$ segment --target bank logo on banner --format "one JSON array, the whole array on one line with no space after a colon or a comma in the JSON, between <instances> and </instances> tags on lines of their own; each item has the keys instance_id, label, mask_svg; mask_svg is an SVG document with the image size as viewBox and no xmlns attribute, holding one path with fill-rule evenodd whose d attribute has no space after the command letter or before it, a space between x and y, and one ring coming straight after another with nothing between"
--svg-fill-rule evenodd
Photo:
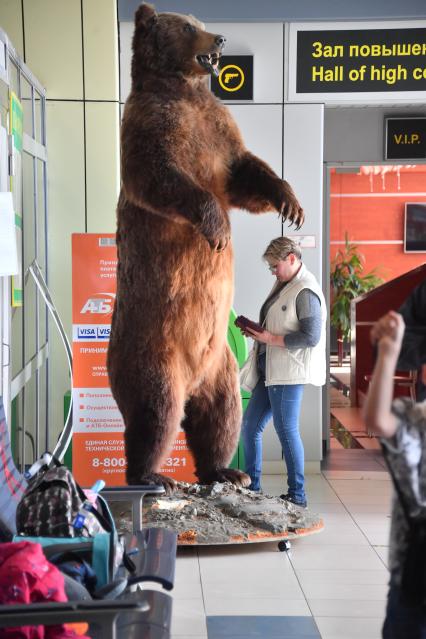
<instances>
[{"instance_id":1,"label":"bank logo on banner","mask_svg":"<svg viewBox=\"0 0 426 639\"><path fill-rule=\"evenodd\" d=\"M80 314L97 314L108 315L112 314L116 295L113 293L98 293L87 299L80 311Z\"/></svg>"}]
</instances>

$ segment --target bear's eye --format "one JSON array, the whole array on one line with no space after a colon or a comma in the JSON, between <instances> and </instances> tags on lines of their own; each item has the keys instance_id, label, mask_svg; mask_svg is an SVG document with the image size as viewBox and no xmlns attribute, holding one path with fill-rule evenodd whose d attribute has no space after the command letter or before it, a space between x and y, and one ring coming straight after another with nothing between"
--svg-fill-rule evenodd
<instances>
[{"instance_id":1,"label":"bear's eye","mask_svg":"<svg viewBox=\"0 0 426 639\"><path fill-rule=\"evenodd\" d=\"M192 33L195 33L196 29L195 28L192 24L188 23L186 23L184 27L184 31Z\"/></svg>"}]
</instances>

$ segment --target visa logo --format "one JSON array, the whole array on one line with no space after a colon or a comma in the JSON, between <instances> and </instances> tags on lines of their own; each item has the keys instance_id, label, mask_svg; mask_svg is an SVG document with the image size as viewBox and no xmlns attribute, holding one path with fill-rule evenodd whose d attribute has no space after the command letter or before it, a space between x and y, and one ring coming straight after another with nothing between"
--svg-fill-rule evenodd
<instances>
[{"instance_id":1,"label":"visa logo","mask_svg":"<svg viewBox=\"0 0 426 639\"><path fill-rule=\"evenodd\" d=\"M110 335L110 327L104 327L102 328L97 328L97 337L101 339L109 339Z\"/></svg>"},{"instance_id":2,"label":"visa logo","mask_svg":"<svg viewBox=\"0 0 426 639\"><path fill-rule=\"evenodd\" d=\"M78 328L78 338L81 339L96 339L96 332L95 328Z\"/></svg>"}]
</instances>

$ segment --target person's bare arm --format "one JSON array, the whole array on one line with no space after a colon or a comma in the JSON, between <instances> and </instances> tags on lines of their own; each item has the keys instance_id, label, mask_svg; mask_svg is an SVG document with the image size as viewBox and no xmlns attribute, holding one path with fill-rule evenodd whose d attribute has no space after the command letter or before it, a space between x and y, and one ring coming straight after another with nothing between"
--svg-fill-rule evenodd
<instances>
[{"instance_id":1,"label":"person's bare arm","mask_svg":"<svg viewBox=\"0 0 426 639\"><path fill-rule=\"evenodd\" d=\"M393 395L393 379L404 332L404 322L402 316L394 311L390 311L375 324L371 333L371 340L378 343L378 356L364 407L364 417L368 430L382 437L390 437L394 435L398 424L398 420L391 410Z\"/></svg>"},{"instance_id":2,"label":"person's bare arm","mask_svg":"<svg viewBox=\"0 0 426 639\"><path fill-rule=\"evenodd\" d=\"M285 347L285 337L282 335L277 335L270 332L265 329L263 332L259 332L248 326L246 329L242 331L246 337L250 337L259 342L272 346Z\"/></svg>"}]
</instances>

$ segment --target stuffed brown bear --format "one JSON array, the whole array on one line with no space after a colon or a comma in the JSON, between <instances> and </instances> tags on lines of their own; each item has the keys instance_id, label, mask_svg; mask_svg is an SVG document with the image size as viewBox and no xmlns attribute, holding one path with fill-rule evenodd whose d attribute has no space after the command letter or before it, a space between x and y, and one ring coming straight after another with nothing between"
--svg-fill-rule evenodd
<instances>
[{"instance_id":1,"label":"stuffed brown bear","mask_svg":"<svg viewBox=\"0 0 426 639\"><path fill-rule=\"evenodd\" d=\"M250 478L240 471L227 468L238 443L241 419L241 404L236 362L227 343L227 326L233 295L233 254L230 239L229 209L239 207L256 214L274 210L300 227L304 214L289 184L278 177L267 164L247 151L231 114L209 90L208 74L217 74L225 37L206 32L203 24L191 16L156 12L153 6L143 3L136 12L132 65L132 89L125 106L121 134L122 187L118 204L117 246L118 250L117 292L108 353L108 370L112 392L125 422L126 477L129 485L153 482L173 489L174 480L158 473L181 425L195 460L196 472L200 482L229 481L246 487Z\"/></svg>"}]
</instances>

